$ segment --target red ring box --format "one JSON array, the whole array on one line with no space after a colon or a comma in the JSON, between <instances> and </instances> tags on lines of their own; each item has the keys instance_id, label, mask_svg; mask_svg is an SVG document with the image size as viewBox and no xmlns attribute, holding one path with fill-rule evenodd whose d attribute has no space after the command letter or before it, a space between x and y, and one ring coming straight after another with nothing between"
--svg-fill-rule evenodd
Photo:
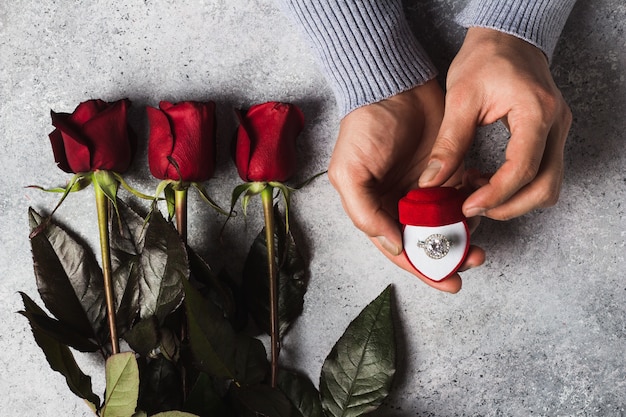
<instances>
[{"instance_id":1,"label":"red ring box","mask_svg":"<svg viewBox=\"0 0 626 417\"><path fill-rule=\"evenodd\" d=\"M404 225L403 232L403 243L405 256L418 272L434 281L442 281L455 273L466 258L470 244L469 230L466 217L462 214L462 205L466 197L464 193L452 187L435 187L411 190L400 200L398 206L400 223ZM443 235L450 245L447 252L439 246L433 245L434 251L440 250L439 259L429 255L424 247L429 236L435 239L435 235Z\"/></svg>"}]
</instances>

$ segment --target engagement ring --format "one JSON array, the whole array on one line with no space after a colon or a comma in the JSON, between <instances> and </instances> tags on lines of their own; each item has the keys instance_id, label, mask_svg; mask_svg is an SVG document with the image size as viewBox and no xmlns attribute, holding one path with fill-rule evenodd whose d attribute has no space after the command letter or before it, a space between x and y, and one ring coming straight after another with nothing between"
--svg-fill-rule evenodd
<instances>
[{"instance_id":1,"label":"engagement ring","mask_svg":"<svg viewBox=\"0 0 626 417\"><path fill-rule=\"evenodd\" d=\"M418 247L423 249L427 256L433 259L440 259L446 256L448 253L452 244L450 240L445 236L441 234L434 234L429 236L423 241L418 241L417 244Z\"/></svg>"}]
</instances>

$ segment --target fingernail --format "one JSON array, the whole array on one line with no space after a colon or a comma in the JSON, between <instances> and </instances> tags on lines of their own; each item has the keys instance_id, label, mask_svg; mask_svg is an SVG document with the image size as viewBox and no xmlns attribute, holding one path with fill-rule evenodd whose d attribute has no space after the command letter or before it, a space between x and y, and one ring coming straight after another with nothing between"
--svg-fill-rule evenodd
<instances>
[{"instance_id":1,"label":"fingernail","mask_svg":"<svg viewBox=\"0 0 626 417\"><path fill-rule=\"evenodd\" d=\"M432 160L429 164L425 170L422 174L419 179L419 185L421 186L426 184L432 180L437 174L440 170L442 166L440 161L436 160Z\"/></svg>"},{"instance_id":2,"label":"fingernail","mask_svg":"<svg viewBox=\"0 0 626 417\"><path fill-rule=\"evenodd\" d=\"M478 207L474 207L474 208L465 209L464 211L464 215L469 218L471 217L482 216L485 214L486 210L483 208Z\"/></svg>"},{"instance_id":3,"label":"fingernail","mask_svg":"<svg viewBox=\"0 0 626 417\"><path fill-rule=\"evenodd\" d=\"M402 251L402 247L398 247L398 246L390 242L386 237L382 236L381 236L376 237L376 238L382 247L388 252L394 256L396 256L400 255Z\"/></svg>"}]
</instances>

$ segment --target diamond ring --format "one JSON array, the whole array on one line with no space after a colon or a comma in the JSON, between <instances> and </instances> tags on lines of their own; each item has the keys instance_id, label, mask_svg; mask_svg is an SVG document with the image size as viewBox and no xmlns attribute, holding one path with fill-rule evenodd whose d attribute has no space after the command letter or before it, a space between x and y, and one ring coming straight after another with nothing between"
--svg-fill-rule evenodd
<instances>
[{"instance_id":1,"label":"diamond ring","mask_svg":"<svg viewBox=\"0 0 626 417\"><path fill-rule=\"evenodd\" d=\"M417 244L418 247L423 249L427 256L433 259L441 259L447 255L453 243L445 236L441 234L434 234L429 236L423 241L418 241Z\"/></svg>"}]
</instances>

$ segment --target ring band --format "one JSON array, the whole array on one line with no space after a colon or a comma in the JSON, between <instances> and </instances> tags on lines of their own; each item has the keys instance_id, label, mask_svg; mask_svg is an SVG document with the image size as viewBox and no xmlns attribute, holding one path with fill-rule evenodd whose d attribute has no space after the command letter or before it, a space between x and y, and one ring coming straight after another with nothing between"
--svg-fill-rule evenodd
<instances>
[{"instance_id":1,"label":"ring band","mask_svg":"<svg viewBox=\"0 0 626 417\"><path fill-rule=\"evenodd\" d=\"M446 256L449 252L452 242L445 236L441 234L434 234L429 236L423 241L418 241L417 244L418 247L423 249L427 256L433 259L440 259Z\"/></svg>"}]
</instances>

